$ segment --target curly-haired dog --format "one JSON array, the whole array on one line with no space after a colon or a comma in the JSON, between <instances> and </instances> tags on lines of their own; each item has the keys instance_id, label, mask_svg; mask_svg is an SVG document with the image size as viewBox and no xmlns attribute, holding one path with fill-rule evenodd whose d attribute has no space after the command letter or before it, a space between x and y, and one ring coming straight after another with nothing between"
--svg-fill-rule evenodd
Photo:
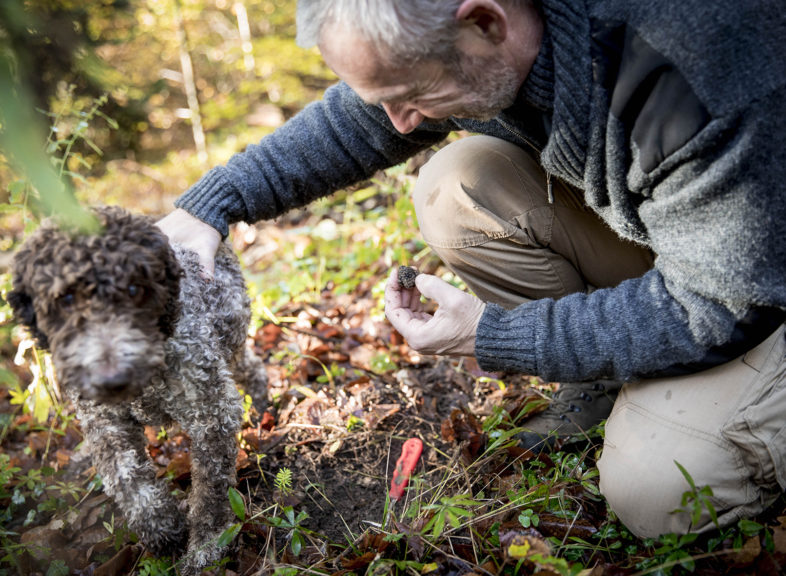
<instances>
[{"instance_id":1,"label":"curly-haired dog","mask_svg":"<svg viewBox=\"0 0 786 576\"><path fill-rule=\"evenodd\" d=\"M26 325L42 347L50 349L60 384L75 404L95 464L105 488L122 509L130 527L155 555L178 554L188 542L183 572L196 572L222 556L216 541L233 519L226 491L235 483L236 435L241 425L242 405L235 383L257 399L263 399L266 381L263 363L244 345L250 318L249 301L237 259L227 245L218 250L214 279L203 279L196 254L169 245L167 237L147 218L111 207L95 210L103 230L96 234L79 234L59 227L56 221L47 221L18 249L13 265L13 289L8 298L18 321ZM177 421L191 438L192 485L186 519L164 481L156 481L154 467L147 457L142 424L162 425Z\"/></svg>"}]
</instances>

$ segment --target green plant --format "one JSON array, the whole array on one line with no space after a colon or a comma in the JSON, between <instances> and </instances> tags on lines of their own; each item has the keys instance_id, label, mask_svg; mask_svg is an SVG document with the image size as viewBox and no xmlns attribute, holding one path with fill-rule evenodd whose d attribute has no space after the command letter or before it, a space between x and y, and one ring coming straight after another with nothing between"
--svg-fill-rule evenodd
<instances>
[{"instance_id":1,"label":"green plant","mask_svg":"<svg viewBox=\"0 0 786 576\"><path fill-rule=\"evenodd\" d=\"M268 518L269 523L277 528L282 529L286 532L286 537L290 544L290 549L295 556L299 556L306 540L306 535L309 531L301 525L308 517L307 512L301 511L296 514L292 506L286 506L281 509L282 516L273 516Z\"/></svg>"},{"instance_id":2,"label":"green plant","mask_svg":"<svg viewBox=\"0 0 786 576\"><path fill-rule=\"evenodd\" d=\"M219 547L225 547L235 539L240 532L246 519L245 499L235 487L229 487L227 495L232 510L239 522L233 524L224 530L220 536L217 543Z\"/></svg>"},{"instance_id":3,"label":"green plant","mask_svg":"<svg viewBox=\"0 0 786 576\"><path fill-rule=\"evenodd\" d=\"M94 230L98 227L94 217L83 209L76 200L70 187L63 178L66 174L65 164L69 161L73 144L62 151L61 156L52 156L42 151L41 143L43 139L40 121L29 104L33 100L28 96L27 87L20 83L17 73L19 64L12 50L0 50L0 148L20 178L9 186L11 206L18 205L28 219L27 211L32 209L45 214L58 213L65 221L78 228ZM59 147L51 148L52 134L58 130L53 124L48 141L47 152L57 151ZM74 141L84 138L84 132L80 127ZM52 170L52 162L61 164L61 170Z\"/></svg>"},{"instance_id":4,"label":"green plant","mask_svg":"<svg viewBox=\"0 0 786 576\"><path fill-rule=\"evenodd\" d=\"M11 398L9 403L22 407L23 413L32 415L35 421L41 425L49 419L51 409L59 406L53 366L49 354L39 350L31 339L25 338L20 342L14 362L18 365L26 365L32 375L32 380L24 389L18 380L14 381L9 389Z\"/></svg>"},{"instance_id":5,"label":"green plant","mask_svg":"<svg viewBox=\"0 0 786 576\"><path fill-rule=\"evenodd\" d=\"M524 528L537 527L539 523L539 518L537 514L531 509L525 509L518 515L518 521Z\"/></svg>"},{"instance_id":6,"label":"green plant","mask_svg":"<svg viewBox=\"0 0 786 576\"><path fill-rule=\"evenodd\" d=\"M93 164L86 155L75 150L78 143L83 143L98 156L102 156L103 152L91 137L90 132L96 119L101 119L112 129L117 130L119 127L117 122L100 110L108 102L108 96L105 94L97 98L75 98L75 86L70 86L65 97L58 104L58 110L54 112L40 111L51 118L46 151L57 171L58 178L62 181L66 179L86 182L80 170L90 170Z\"/></svg>"},{"instance_id":7,"label":"green plant","mask_svg":"<svg viewBox=\"0 0 786 576\"><path fill-rule=\"evenodd\" d=\"M138 576L174 576L176 571L169 558L158 558L146 556L140 559L137 572Z\"/></svg>"},{"instance_id":8,"label":"green plant","mask_svg":"<svg viewBox=\"0 0 786 576\"><path fill-rule=\"evenodd\" d=\"M701 488L697 487L693 479L686 469L679 463L675 460L674 462L689 485L690 489L683 494L681 501L681 507L673 512L684 512L688 513L691 519L691 526L697 526L705 509L714 525L719 528L717 513L711 501L713 496L713 492L710 486L705 486Z\"/></svg>"},{"instance_id":9,"label":"green plant","mask_svg":"<svg viewBox=\"0 0 786 576\"><path fill-rule=\"evenodd\" d=\"M350 432L362 429L365 424L363 419L354 415L355 414L350 414L347 419L347 423L346 425L347 431L351 431Z\"/></svg>"},{"instance_id":10,"label":"green plant","mask_svg":"<svg viewBox=\"0 0 786 576\"><path fill-rule=\"evenodd\" d=\"M446 524L455 530L461 526L461 519L473 518L474 512L469 508L475 508L483 505L484 503L474 499L471 494L458 494L454 496L445 496L440 498L438 503L427 504L421 508L425 511L431 511L433 514L424 527L422 531L424 534L430 530L432 538L438 538L445 530Z\"/></svg>"},{"instance_id":11,"label":"green plant","mask_svg":"<svg viewBox=\"0 0 786 576\"><path fill-rule=\"evenodd\" d=\"M119 551L126 542L131 541L136 541L137 539L135 535L131 533L126 524L122 522L120 525L116 525L114 513L112 513L109 521L103 521L103 526L108 534L108 538L112 540L112 544L115 550Z\"/></svg>"},{"instance_id":12,"label":"green plant","mask_svg":"<svg viewBox=\"0 0 786 576\"><path fill-rule=\"evenodd\" d=\"M383 374L391 372L398 368L397 364L393 361L388 353L384 352L380 352L372 357L370 363L370 370L376 374Z\"/></svg>"},{"instance_id":13,"label":"green plant","mask_svg":"<svg viewBox=\"0 0 786 576\"><path fill-rule=\"evenodd\" d=\"M0 558L0 564L18 564L18 555L36 545L24 546L15 542L19 535L6 527L18 515L24 514L23 527L40 521L40 516L50 517L53 513L63 511L76 502L85 492L82 488L71 482L55 481L56 471L50 467L32 468L24 472L20 467L12 465L10 456L0 453L0 547L6 554Z\"/></svg>"},{"instance_id":14,"label":"green plant","mask_svg":"<svg viewBox=\"0 0 786 576\"><path fill-rule=\"evenodd\" d=\"M283 494L289 494L293 491L292 484L292 471L288 468L284 467L279 469L275 477L274 482L275 488Z\"/></svg>"},{"instance_id":15,"label":"green plant","mask_svg":"<svg viewBox=\"0 0 786 576\"><path fill-rule=\"evenodd\" d=\"M585 568L580 564L570 564L566 559L538 553L536 553L529 556L529 560L535 563L538 568L556 572L562 576L576 576L582 572Z\"/></svg>"},{"instance_id":16,"label":"green plant","mask_svg":"<svg viewBox=\"0 0 786 576\"><path fill-rule=\"evenodd\" d=\"M71 571L64 561L59 559L56 559L51 562L46 572L46 576L68 576Z\"/></svg>"},{"instance_id":17,"label":"green plant","mask_svg":"<svg viewBox=\"0 0 786 576\"><path fill-rule=\"evenodd\" d=\"M694 534L679 535L671 533L660 536L656 541L644 541L648 545L653 546L653 555L637 564L636 567L647 574L653 574L657 576L667 576L671 574L674 567L678 565L691 573L695 568L695 561L693 556L687 548L697 539L698 535Z\"/></svg>"},{"instance_id":18,"label":"green plant","mask_svg":"<svg viewBox=\"0 0 786 576\"><path fill-rule=\"evenodd\" d=\"M41 112L49 117L50 122L44 157L35 149L26 150L23 145L36 132L24 127L25 133L21 137L22 143L14 147L18 178L8 185L8 202L0 205L0 213L21 213L27 233L37 225L38 215L56 211L68 222L75 226L91 230L97 229L97 222L91 214L82 210L73 198L69 185L71 181L84 179L79 170L91 169L91 161L75 148L80 142L100 156L102 152L90 137L91 124L97 119L102 119L114 130L118 124L99 109L107 103L107 95L97 98L76 98L71 86L65 100L59 103L57 112ZM38 350L31 339L25 338L20 342L15 360L17 365L27 365L32 375L32 382L24 388L17 380L6 375L2 380L11 390L11 404L22 406L24 413L30 413L38 423L46 422L53 407L59 410L59 392L56 385L50 356ZM30 114L19 98L24 87L17 86L15 90L4 86L0 91L0 101L3 105L0 115L0 145L18 135L17 116ZM11 320L10 310L0 310L0 321ZM0 76L7 71L0 57ZM11 285L6 278L4 293ZM4 147L3 152L10 155L9 149ZM52 166L42 166L43 161Z\"/></svg>"}]
</instances>

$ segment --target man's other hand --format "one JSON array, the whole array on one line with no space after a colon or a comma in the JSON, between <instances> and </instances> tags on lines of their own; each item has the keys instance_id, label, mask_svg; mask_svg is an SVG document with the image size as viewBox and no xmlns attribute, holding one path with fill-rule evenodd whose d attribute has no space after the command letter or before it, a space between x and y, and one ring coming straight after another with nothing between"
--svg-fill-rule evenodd
<instances>
[{"instance_id":1,"label":"man's other hand","mask_svg":"<svg viewBox=\"0 0 786 576\"><path fill-rule=\"evenodd\" d=\"M196 253L207 277L213 278L215 263L215 255L221 240L221 234L214 228L181 209L176 209L160 220L156 224L168 237L171 244L178 244Z\"/></svg>"},{"instance_id":2,"label":"man's other hand","mask_svg":"<svg viewBox=\"0 0 786 576\"><path fill-rule=\"evenodd\" d=\"M391 274L386 285L385 296L385 312L390 322L407 341L409 346L420 353L459 356L474 356L477 327L486 305L479 299L454 287L435 276L420 273L416 279L414 288L407 289L400 286L396 268ZM427 312L421 300L421 295L436 302L439 307L433 315Z\"/></svg>"}]
</instances>

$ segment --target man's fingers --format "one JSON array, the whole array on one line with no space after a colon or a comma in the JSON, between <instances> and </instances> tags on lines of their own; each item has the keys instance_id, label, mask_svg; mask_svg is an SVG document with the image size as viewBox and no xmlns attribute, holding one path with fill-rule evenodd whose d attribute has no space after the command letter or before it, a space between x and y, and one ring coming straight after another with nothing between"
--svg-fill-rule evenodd
<instances>
[{"instance_id":1,"label":"man's fingers","mask_svg":"<svg viewBox=\"0 0 786 576\"><path fill-rule=\"evenodd\" d=\"M215 262L214 255L207 256L203 253L198 253L203 274L206 279L210 280L214 277L215 269Z\"/></svg>"},{"instance_id":2,"label":"man's fingers","mask_svg":"<svg viewBox=\"0 0 786 576\"><path fill-rule=\"evenodd\" d=\"M391 303L400 306L414 310L418 310L422 309L420 301L420 294L418 290L414 288L405 288L401 286L398 277L398 268L394 268L389 276L386 286L386 304L389 299Z\"/></svg>"},{"instance_id":3,"label":"man's fingers","mask_svg":"<svg viewBox=\"0 0 786 576\"><path fill-rule=\"evenodd\" d=\"M168 236L170 243L177 244L196 253L198 256L203 269L203 275L209 279L213 277L215 265L214 261L216 253L221 241L221 234L214 228L198 219L181 209L175 209L155 224Z\"/></svg>"},{"instance_id":4,"label":"man's fingers","mask_svg":"<svg viewBox=\"0 0 786 576\"><path fill-rule=\"evenodd\" d=\"M386 314L390 322L396 330L406 338L415 333L430 319L429 315L403 307L386 308Z\"/></svg>"},{"instance_id":5,"label":"man's fingers","mask_svg":"<svg viewBox=\"0 0 786 576\"><path fill-rule=\"evenodd\" d=\"M436 276L425 274L419 274L415 281L418 291L425 297L436 302L439 306L443 306L449 304L448 300L452 294L459 296L464 296L463 292Z\"/></svg>"}]
</instances>

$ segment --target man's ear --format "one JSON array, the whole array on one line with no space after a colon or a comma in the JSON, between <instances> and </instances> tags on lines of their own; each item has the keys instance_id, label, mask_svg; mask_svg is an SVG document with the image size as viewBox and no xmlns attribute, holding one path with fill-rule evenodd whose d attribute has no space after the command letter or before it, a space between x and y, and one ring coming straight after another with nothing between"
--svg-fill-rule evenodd
<instances>
[{"instance_id":1,"label":"man's ear","mask_svg":"<svg viewBox=\"0 0 786 576\"><path fill-rule=\"evenodd\" d=\"M464 0L457 10L456 19L464 26L468 26L485 39L495 44L500 44L506 39L508 32L508 16L504 8L493 0Z\"/></svg>"}]
</instances>

